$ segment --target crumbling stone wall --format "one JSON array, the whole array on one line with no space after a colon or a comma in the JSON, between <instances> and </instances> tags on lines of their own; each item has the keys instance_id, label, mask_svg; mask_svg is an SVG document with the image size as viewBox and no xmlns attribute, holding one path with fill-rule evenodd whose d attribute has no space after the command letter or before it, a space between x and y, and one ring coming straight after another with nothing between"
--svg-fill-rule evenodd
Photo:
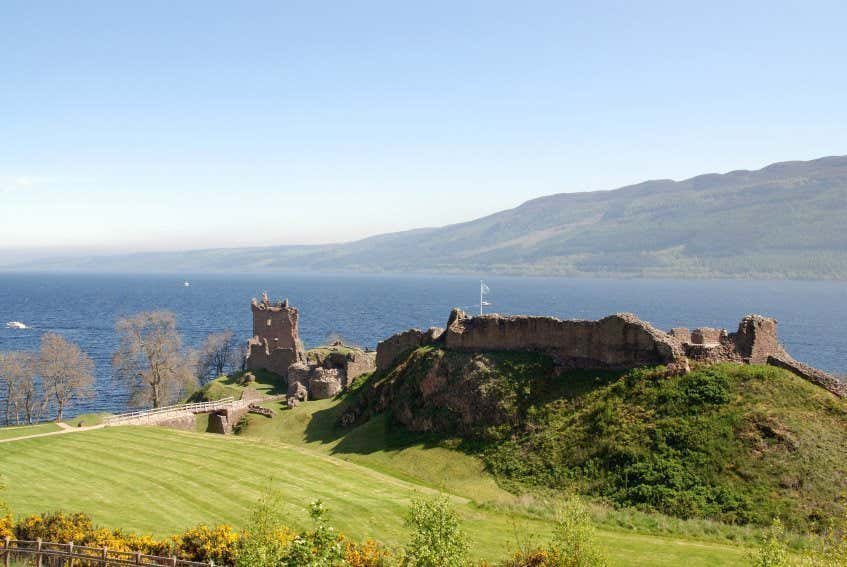
<instances>
[{"instance_id":1,"label":"crumbling stone wall","mask_svg":"<svg viewBox=\"0 0 847 567\"><path fill-rule=\"evenodd\" d=\"M621 369L644 365L671 364L685 357L682 345L678 340L630 314L617 314L595 321L563 320L550 317L486 315L471 318L459 309L453 309L444 336L446 349L468 351L527 351L549 353L559 365L569 368L598 368Z\"/></svg>"},{"instance_id":2,"label":"crumbling stone wall","mask_svg":"<svg viewBox=\"0 0 847 567\"><path fill-rule=\"evenodd\" d=\"M486 315L471 317L458 309L454 309L443 334L437 328L426 332L414 329L399 333L379 343L376 358L378 370L383 371L392 367L399 355L424 345L438 343L446 349L470 352L499 351L529 351L549 354L560 368L611 369L626 369L644 365L666 364L670 372L688 372L689 361L706 364L726 362L753 364L772 364L785 368L839 396L847 397L847 384L826 373L803 364L790 357L779 343L777 336L777 320L759 315L747 315L742 319L736 332L704 327L694 329L676 328L664 333L631 314L617 314L595 321L562 320L550 317Z\"/></svg>"},{"instance_id":3,"label":"crumbling stone wall","mask_svg":"<svg viewBox=\"0 0 847 567\"><path fill-rule=\"evenodd\" d=\"M308 359L292 364L287 371L287 400L290 408L307 399L324 399L333 397L350 384L356 378L365 372L372 372L375 368L375 353L352 348L339 343L329 346L339 350L322 353L310 351Z\"/></svg>"},{"instance_id":4,"label":"crumbling stone wall","mask_svg":"<svg viewBox=\"0 0 847 567\"><path fill-rule=\"evenodd\" d=\"M382 341L378 344L376 356L376 368L379 370L384 370L390 367L399 355L410 350L416 349L422 346L433 344L441 338L444 330L440 328L434 327L427 331L423 331L418 329L412 329L398 333Z\"/></svg>"}]
</instances>

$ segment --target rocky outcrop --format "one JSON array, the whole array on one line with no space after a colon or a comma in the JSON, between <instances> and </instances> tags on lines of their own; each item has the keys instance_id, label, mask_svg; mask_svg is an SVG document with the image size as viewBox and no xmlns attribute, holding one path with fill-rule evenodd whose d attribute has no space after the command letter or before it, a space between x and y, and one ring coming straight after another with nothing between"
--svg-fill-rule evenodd
<instances>
[{"instance_id":1,"label":"rocky outcrop","mask_svg":"<svg viewBox=\"0 0 847 567\"><path fill-rule=\"evenodd\" d=\"M378 344L376 357L376 368L379 370L384 370L390 367L400 354L428 345L433 344L441 338L444 331L436 326L426 331L416 329L412 329L398 333L382 341Z\"/></svg>"},{"instance_id":2,"label":"rocky outcrop","mask_svg":"<svg viewBox=\"0 0 847 567\"><path fill-rule=\"evenodd\" d=\"M448 350L471 351L526 351L548 353L561 366L566 368L623 369L646 365L671 364L685 356L680 341L630 314L617 314L595 321L565 320L549 317L487 315L471 317L456 308L451 314L444 336L444 344Z\"/></svg>"}]
</instances>

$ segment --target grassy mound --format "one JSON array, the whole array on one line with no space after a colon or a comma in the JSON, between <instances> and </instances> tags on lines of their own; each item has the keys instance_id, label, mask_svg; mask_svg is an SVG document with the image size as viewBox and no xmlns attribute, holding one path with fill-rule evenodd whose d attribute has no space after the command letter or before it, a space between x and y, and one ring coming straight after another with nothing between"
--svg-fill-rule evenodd
<instances>
[{"instance_id":1,"label":"grassy mound","mask_svg":"<svg viewBox=\"0 0 847 567\"><path fill-rule=\"evenodd\" d=\"M363 412L385 409L402 426L465 436L464 449L478 453L506 489L536 491L574 489L617 505L661 512L683 518L712 518L723 522L767 524L777 515L794 530L815 529L843 510L842 498L847 486L847 403L785 371L773 367L725 365L698 368L687 376L666 377L662 369L640 369L625 373L577 372L556 376L545 356L507 353L466 354L430 349L414 351L391 372L374 378L362 388Z\"/></svg>"}]
</instances>

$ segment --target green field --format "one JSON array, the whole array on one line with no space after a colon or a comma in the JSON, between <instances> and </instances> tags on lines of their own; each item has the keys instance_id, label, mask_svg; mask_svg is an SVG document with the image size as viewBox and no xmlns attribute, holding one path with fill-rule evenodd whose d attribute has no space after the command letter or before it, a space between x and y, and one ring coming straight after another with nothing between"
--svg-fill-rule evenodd
<instances>
[{"instance_id":1,"label":"green field","mask_svg":"<svg viewBox=\"0 0 847 567\"><path fill-rule=\"evenodd\" d=\"M430 491L432 482L411 482L412 474L389 474L330 455L332 451L318 446L296 446L278 442L140 427L120 427L73 433L6 443L0 456L0 466L7 483L6 498L17 516L59 509L89 512L99 524L163 536L202 522L241 525L249 508L270 482L282 491L290 524L295 527L307 526L307 504L319 497L329 505L333 525L356 540L372 537L390 545L400 545L407 538L402 518L411 496ZM469 498L489 499L505 495L478 472L470 469L448 488L452 494L464 485L468 492L454 497L472 541L474 553L480 558L499 559L515 547L516 533L525 541L528 534L534 534L534 543L542 543L550 527L549 521L522 511L510 512ZM611 558L620 565L688 565L744 564L745 549L708 541L651 536L601 529L600 540ZM431 460L427 448L416 447L395 460L401 471L415 461L423 464L432 480L438 475L434 462L442 462L451 475L458 469L450 466L445 448ZM373 465L394 462L388 450L384 456L372 452ZM472 489L470 476L480 477L484 491L477 495ZM284 416L288 419L312 412L303 411ZM469 463L458 462L459 470Z\"/></svg>"},{"instance_id":2,"label":"green field","mask_svg":"<svg viewBox=\"0 0 847 567\"><path fill-rule=\"evenodd\" d=\"M0 440L5 439L10 439L25 436L53 432L61 429L56 423L50 422L33 425L12 426L0 427Z\"/></svg>"}]
</instances>

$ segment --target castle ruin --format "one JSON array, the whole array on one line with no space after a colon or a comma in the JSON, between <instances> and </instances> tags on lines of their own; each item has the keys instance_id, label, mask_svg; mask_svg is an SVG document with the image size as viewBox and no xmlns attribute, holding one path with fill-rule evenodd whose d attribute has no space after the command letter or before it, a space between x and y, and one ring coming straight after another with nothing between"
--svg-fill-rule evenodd
<instances>
[{"instance_id":1,"label":"castle ruin","mask_svg":"<svg viewBox=\"0 0 847 567\"><path fill-rule=\"evenodd\" d=\"M260 302L253 298L251 305L253 320L253 338L248 341L247 366L248 370L268 370L284 377L288 377L288 369L291 365L305 360L305 352L299 336L298 322L299 312L297 308L289 306L287 299L275 302L270 301L267 292L263 292Z\"/></svg>"},{"instance_id":2,"label":"castle ruin","mask_svg":"<svg viewBox=\"0 0 847 567\"><path fill-rule=\"evenodd\" d=\"M299 312L297 308L290 306L287 300L272 302L265 291L259 301L253 299L251 303L253 318L253 337L248 341L247 366L248 370L267 370L285 378L287 382L287 401L290 408L307 399L321 399L333 397L346 387L357 377L375 369L375 354L345 345L339 342L306 353L299 337Z\"/></svg>"},{"instance_id":3,"label":"castle ruin","mask_svg":"<svg viewBox=\"0 0 847 567\"><path fill-rule=\"evenodd\" d=\"M666 333L630 314L624 313L609 316L596 321L566 320L551 317L486 315L470 316L458 309L453 309L445 330L434 328L427 331L413 329L399 333L379 343L377 350L377 369L387 370L400 354L419 347L436 344L448 350L465 351L526 351L547 353L561 369L625 369L650 365L667 365L670 372L682 373L690 370L690 363L712 363L729 362L749 364L769 364L787 369L841 397L847 397L847 385L830 375L794 360L777 341L777 320L759 315L745 315L734 334L722 329L700 328L692 330L677 327Z\"/></svg>"}]
</instances>

